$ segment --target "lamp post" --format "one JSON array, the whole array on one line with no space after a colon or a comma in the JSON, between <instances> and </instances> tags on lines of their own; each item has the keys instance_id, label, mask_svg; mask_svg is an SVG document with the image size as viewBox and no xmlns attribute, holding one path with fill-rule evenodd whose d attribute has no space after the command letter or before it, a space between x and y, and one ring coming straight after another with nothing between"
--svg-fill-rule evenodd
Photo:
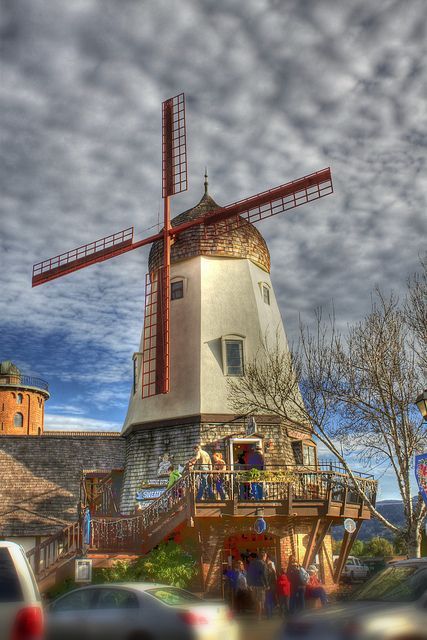
<instances>
[{"instance_id":1,"label":"lamp post","mask_svg":"<svg viewBox=\"0 0 427 640\"><path fill-rule=\"evenodd\" d=\"M424 420L427 420L427 389L426 389L416 398L415 403L417 406Z\"/></svg>"}]
</instances>

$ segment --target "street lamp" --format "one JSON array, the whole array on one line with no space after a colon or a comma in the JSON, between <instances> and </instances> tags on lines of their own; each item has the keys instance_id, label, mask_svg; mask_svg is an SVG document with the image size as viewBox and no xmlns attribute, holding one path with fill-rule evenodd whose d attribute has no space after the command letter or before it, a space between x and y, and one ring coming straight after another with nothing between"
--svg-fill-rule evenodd
<instances>
[{"instance_id":1,"label":"street lamp","mask_svg":"<svg viewBox=\"0 0 427 640\"><path fill-rule=\"evenodd\" d=\"M415 403L417 406L424 420L427 420L427 389L426 389L419 395L415 401Z\"/></svg>"}]
</instances>

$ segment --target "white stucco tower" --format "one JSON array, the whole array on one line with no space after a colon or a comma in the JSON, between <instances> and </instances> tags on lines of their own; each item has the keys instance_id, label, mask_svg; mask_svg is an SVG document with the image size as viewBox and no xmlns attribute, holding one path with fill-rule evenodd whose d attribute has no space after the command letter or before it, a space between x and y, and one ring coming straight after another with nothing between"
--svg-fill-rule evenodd
<instances>
[{"instance_id":1,"label":"white stucco tower","mask_svg":"<svg viewBox=\"0 0 427 640\"><path fill-rule=\"evenodd\" d=\"M171 249L170 362L170 393L142 399L141 390L141 354L134 354L134 382L123 430L128 444L122 505L124 510L130 509L135 491L142 479L155 476L158 458L166 453L180 464L190 457L195 442L214 442L216 447L223 447L224 455L228 455L228 444L223 440L237 433L244 433L245 425L241 418L238 423L228 404L227 380L229 376L241 375L246 363L258 354L263 338L267 335L287 346L285 332L270 277L270 256L265 242L258 230L243 219L241 224L232 228L224 222L222 226L195 226L179 235ZM197 218L218 207L209 194L205 182L205 192L200 202L193 208L175 217L172 226ZM149 272L161 266L163 257L162 242L153 244L149 258ZM276 420L271 415L268 422L278 441L276 449L283 455L284 443ZM143 351L142 337L139 352Z\"/></svg>"},{"instance_id":2,"label":"white stucco tower","mask_svg":"<svg viewBox=\"0 0 427 640\"><path fill-rule=\"evenodd\" d=\"M203 415L223 415L229 412L227 402L227 376L241 374L247 361L253 358L259 350L261 341L266 334L277 336L286 344L285 332L269 274L270 258L266 244L260 233L252 224L246 222L237 228L221 232L199 226L181 234L171 249L171 326L170 331L171 391L167 394L141 398L141 358L136 356L134 392L131 396L123 433L146 424ZM196 207L177 216L172 222L173 226L203 215L218 206L208 194L207 190ZM149 259L149 271L160 265L162 258L162 242L153 245ZM143 335L139 351L143 352Z\"/></svg>"}]
</instances>

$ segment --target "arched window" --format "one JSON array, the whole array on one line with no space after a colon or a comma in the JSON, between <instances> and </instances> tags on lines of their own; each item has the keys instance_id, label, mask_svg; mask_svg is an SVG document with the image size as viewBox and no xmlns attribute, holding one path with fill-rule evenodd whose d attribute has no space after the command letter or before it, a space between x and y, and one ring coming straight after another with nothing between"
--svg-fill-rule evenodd
<instances>
[{"instance_id":1,"label":"arched window","mask_svg":"<svg viewBox=\"0 0 427 640\"><path fill-rule=\"evenodd\" d=\"M23 414L21 413L16 413L14 417L14 426L17 427L23 427Z\"/></svg>"},{"instance_id":2,"label":"arched window","mask_svg":"<svg viewBox=\"0 0 427 640\"><path fill-rule=\"evenodd\" d=\"M18 393L17 396L17 404L22 404L23 400L23 395L20 393Z\"/></svg>"}]
</instances>

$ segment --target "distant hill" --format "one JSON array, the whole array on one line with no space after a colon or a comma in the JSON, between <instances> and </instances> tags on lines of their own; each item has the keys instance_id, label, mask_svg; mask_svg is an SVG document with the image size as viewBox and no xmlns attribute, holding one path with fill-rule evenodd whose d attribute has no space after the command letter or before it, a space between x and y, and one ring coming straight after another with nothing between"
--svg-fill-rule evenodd
<instances>
[{"instance_id":1,"label":"distant hill","mask_svg":"<svg viewBox=\"0 0 427 640\"><path fill-rule=\"evenodd\" d=\"M376 507L381 514L397 526L402 526L404 523L403 503L398 500L385 500L377 502ZM363 541L369 540L373 537L378 536L393 540L394 534L387 528L382 525L379 521L374 518L363 523L358 538ZM332 532L333 538L337 540L343 539L344 529L341 525L340 527L333 527Z\"/></svg>"}]
</instances>

